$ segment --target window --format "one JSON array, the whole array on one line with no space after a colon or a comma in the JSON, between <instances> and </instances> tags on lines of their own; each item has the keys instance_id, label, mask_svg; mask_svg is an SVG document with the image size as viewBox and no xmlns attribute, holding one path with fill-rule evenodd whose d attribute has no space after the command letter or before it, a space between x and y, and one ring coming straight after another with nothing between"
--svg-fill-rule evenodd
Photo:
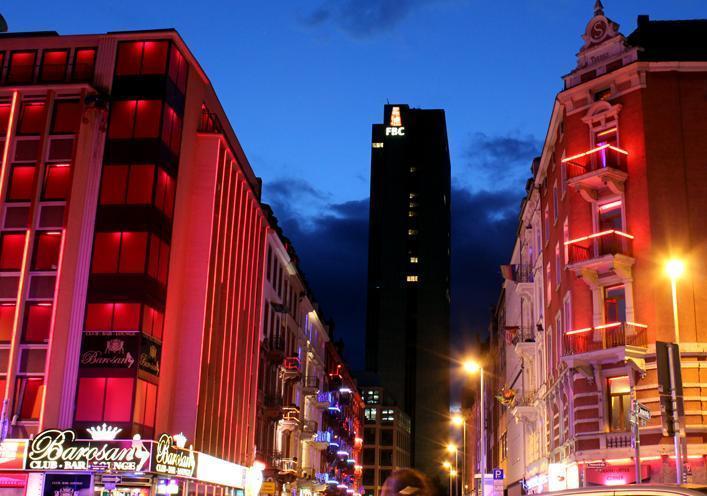
<instances>
[{"instance_id":1,"label":"window","mask_svg":"<svg viewBox=\"0 0 707 496\"><path fill-rule=\"evenodd\" d=\"M560 287L562 271L561 264L560 248L559 243L556 243L555 250L555 280L556 290L559 290Z\"/></svg>"},{"instance_id":2,"label":"window","mask_svg":"<svg viewBox=\"0 0 707 496\"><path fill-rule=\"evenodd\" d=\"M393 437L394 433L393 429L388 428L386 429L381 429L380 434L380 445L385 446L392 446L393 444Z\"/></svg>"},{"instance_id":3,"label":"window","mask_svg":"<svg viewBox=\"0 0 707 496\"><path fill-rule=\"evenodd\" d=\"M375 470L373 469L364 469L362 475L362 484L367 486L371 486L375 485Z\"/></svg>"},{"instance_id":4,"label":"window","mask_svg":"<svg viewBox=\"0 0 707 496\"><path fill-rule=\"evenodd\" d=\"M407 275L406 277L406 281L409 282L418 282L419 278L419 276L417 275Z\"/></svg>"},{"instance_id":5,"label":"window","mask_svg":"<svg viewBox=\"0 0 707 496\"><path fill-rule=\"evenodd\" d=\"M394 410L392 409L383 409L381 413L381 421L385 423L393 422L395 417L394 414Z\"/></svg>"},{"instance_id":6,"label":"window","mask_svg":"<svg viewBox=\"0 0 707 496\"><path fill-rule=\"evenodd\" d=\"M380 142L373 142L372 144L372 148L382 148L384 147L384 143Z\"/></svg>"},{"instance_id":7,"label":"window","mask_svg":"<svg viewBox=\"0 0 707 496\"><path fill-rule=\"evenodd\" d=\"M550 266L549 261L546 265L546 280L547 288L546 303L548 304L550 303L552 294L551 289L552 284L551 283L551 277Z\"/></svg>"},{"instance_id":8,"label":"window","mask_svg":"<svg viewBox=\"0 0 707 496\"><path fill-rule=\"evenodd\" d=\"M393 466L393 450L391 449L381 449L380 452L379 457L380 455L380 460L379 465L382 466Z\"/></svg>"},{"instance_id":9,"label":"window","mask_svg":"<svg viewBox=\"0 0 707 496\"><path fill-rule=\"evenodd\" d=\"M180 52L175 45L171 45L169 57L169 66L168 73L169 77L176 85L179 90L183 93L185 92L186 88L188 73L188 64Z\"/></svg>"},{"instance_id":10,"label":"window","mask_svg":"<svg viewBox=\"0 0 707 496\"><path fill-rule=\"evenodd\" d=\"M547 207L546 205L544 212L544 225L545 243L549 243L550 233L549 210L549 209L548 205Z\"/></svg>"},{"instance_id":11,"label":"window","mask_svg":"<svg viewBox=\"0 0 707 496\"><path fill-rule=\"evenodd\" d=\"M79 378L75 419L80 422L96 422L100 421L113 422L129 422L131 418L131 411L133 395L134 379L130 378L88 378Z\"/></svg>"},{"instance_id":12,"label":"window","mask_svg":"<svg viewBox=\"0 0 707 496\"><path fill-rule=\"evenodd\" d=\"M51 127L51 134L74 134L78 133L81 121L81 114L82 108L80 100L57 100L54 104L54 108Z\"/></svg>"},{"instance_id":13,"label":"window","mask_svg":"<svg viewBox=\"0 0 707 496\"><path fill-rule=\"evenodd\" d=\"M598 206L598 224L599 232L610 230L614 230L623 231L622 208L622 201L615 201Z\"/></svg>"},{"instance_id":14,"label":"window","mask_svg":"<svg viewBox=\"0 0 707 496\"><path fill-rule=\"evenodd\" d=\"M164 74L166 69L168 41L137 41L119 43L116 70L116 75L121 76L128 76L154 74Z\"/></svg>"},{"instance_id":15,"label":"window","mask_svg":"<svg viewBox=\"0 0 707 496\"><path fill-rule=\"evenodd\" d=\"M553 219L555 223L558 221L559 213L559 203L558 192L557 183L555 183L553 187Z\"/></svg>"},{"instance_id":16,"label":"window","mask_svg":"<svg viewBox=\"0 0 707 496\"><path fill-rule=\"evenodd\" d=\"M165 285L167 281L169 258L170 248L166 242L154 235L150 235L150 247L148 263L148 274Z\"/></svg>"},{"instance_id":17,"label":"window","mask_svg":"<svg viewBox=\"0 0 707 496\"><path fill-rule=\"evenodd\" d=\"M418 230L416 229L408 229L408 236L416 236L418 234Z\"/></svg>"},{"instance_id":18,"label":"window","mask_svg":"<svg viewBox=\"0 0 707 496\"><path fill-rule=\"evenodd\" d=\"M412 211L408 211L408 216L411 217L416 217L417 215L417 213L416 212L411 210Z\"/></svg>"},{"instance_id":19,"label":"window","mask_svg":"<svg viewBox=\"0 0 707 496\"><path fill-rule=\"evenodd\" d=\"M568 220L566 217L563 224L563 236L564 258L564 264L567 265L569 261L569 248L567 244L566 244L569 239L569 233Z\"/></svg>"},{"instance_id":20,"label":"window","mask_svg":"<svg viewBox=\"0 0 707 496\"><path fill-rule=\"evenodd\" d=\"M25 233L5 232L0 237L0 270L9 271L18 271L21 269L25 242Z\"/></svg>"},{"instance_id":21,"label":"window","mask_svg":"<svg viewBox=\"0 0 707 496\"><path fill-rule=\"evenodd\" d=\"M558 311L555 318L555 327L557 334L557 339L555 349L555 363L560 363L561 351L560 346L561 348L562 338L561 333L563 328L562 323L562 314Z\"/></svg>"},{"instance_id":22,"label":"window","mask_svg":"<svg viewBox=\"0 0 707 496\"><path fill-rule=\"evenodd\" d=\"M42 194L42 200L64 201L68 198L70 186L71 170L69 164L49 164L46 166L45 179Z\"/></svg>"},{"instance_id":23,"label":"window","mask_svg":"<svg viewBox=\"0 0 707 496\"><path fill-rule=\"evenodd\" d=\"M134 139L157 138L159 134L162 109L162 102L158 100L127 100L123 101L117 101L112 104L109 131L109 139Z\"/></svg>"},{"instance_id":24,"label":"window","mask_svg":"<svg viewBox=\"0 0 707 496\"><path fill-rule=\"evenodd\" d=\"M379 390L370 389L372 390L368 390L364 391L364 398L363 398L366 404L378 404L380 400L379 394Z\"/></svg>"},{"instance_id":25,"label":"window","mask_svg":"<svg viewBox=\"0 0 707 496\"><path fill-rule=\"evenodd\" d=\"M96 48L85 48L83 49L77 49L75 53L72 79L77 82L87 82L93 80L93 75L95 63L96 52Z\"/></svg>"},{"instance_id":26,"label":"window","mask_svg":"<svg viewBox=\"0 0 707 496\"><path fill-rule=\"evenodd\" d=\"M417 264L419 261L418 257L409 257L409 260L411 264Z\"/></svg>"},{"instance_id":27,"label":"window","mask_svg":"<svg viewBox=\"0 0 707 496\"><path fill-rule=\"evenodd\" d=\"M375 422L377 417L377 409L375 408L366 408L364 411L364 415L366 422Z\"/></svg>"},{"instance_id":28,"label":"window","mask_svg":"<svg viewBox=\"0 0 707 496\"><path fill-rule=\"evenodd\" d=\"M560 176L561 188L561 196L563 199L565 195L567 190L567 165L565 162L561 162ZM563 156L564 158L564 153Z\"/></svg>"},{"instance_id":29,"label":"window","mask_svg":"<svg viewBox=\"0 0 707 496\"><path fill-rule=\"evenodd\" d=\"M500 453L501 461L503 461L507 459L508 455L508 448L507 431L504 431L500 437Z\"/></svg>"},{"instance_id":30,"label":"window","mask_svg":"<svg viewBox=\"0 0 707 496\"><path fill-rule=\"evenodd\" d=\"M0 134L4 137L7 133L9 122L10 115L11 111L11 103L0 103ZM0 57L0 64L2 59Z\"/></svg>"},{"instance_id":31,"label":"window","mask_svg":"<svg viewBox=\"0 0 707 496\"><path fill-rule=\"evenodd\" d=\"M374 465L376 464L375 457L375 448L368 448L368 447L363 449L363 464L366 465Z\"/></svg>"},{"instance_id":32,"label":"window","mask_svg":"<svg viewBox=\"0 0 707 496\"><path fill-rule=\"evenodd\" d=\"M68 50L44 50L42 58L42 62L40 70L40 81L45 82L57 82L64 81L66 77L67 64L68 60Z\"/></svg>"},{"instance_id":33,"label":"window","mask_svg":"<svg viewBox=\"0 0 707 496\"><path fill-rule=\"evenodd\" d=\"M573 322L572 312L571 305L571 295L568 291L563 301L563 312L564 332L568 332L568 331L572 330Z\"/></svg>"},{"instance_id":34,"label":"window","mask_svg":"<svg viewBox=\"0 0 707 496\"><path fill-rule=\"evenodd\" d=\"M9 68L6 81L8 84L27 83L31 83L33 79L37 51L24 51L22 52L11 52Z\"/></svg>"},{"instance_id":35,"label":"window","mask_svg":"<svg viewBox=\"0 0 707 496\"><path fill-rule=\"evenodd\" d=\"M36 170L36 165L14 165L11 169L7 197L7 201L31 201L33 196Z\"/></svg>"},{"instance_id":36,"label":"window","mask_svg":"<svg viewBox=\"0 0 707 496\"><path fill-rule=\"evenodd\" d=\"M609 399L609 421L610 431L615 432L628 431L630 406L630 385L628 376L614 377L608 379Z\"/></svg>"},{"instance_id":37,"label":"window","mask_svg":"<svg viewBox=\"0 0 707 496\"><path fill-rule=\"evenodd\" d=\"M622 322L626 322L626 311L625 288L623 285L609 286L605 288L605 297L604 301L605 311L605 323Z\"/></svg>"},{"instance_id":38,"label":"window","mask_svg":"<svg viewBox=\"0 0 707 496\"><path fill-rule=\"evenodd\" d=\"M20 421L34 421L39 420L41 409L41 405L45 387L43 377L26 377L18 376L15 392L15 414Z\"/></svg>"},{"instance_id":39,"label":"window","mask_svg":"<svg viewBox=\"0 0 707 496\"><path fill-rule=\"evenodd\" d=\"M28 302L26 305L23 327L23 343L45 343L49 341L52 311L52 304L48 302Z\"/></svg>"},{"instance_id":40,"label":"window","mask_svg":"<svg viewBox=\"0 0 707 496\"><path fill-rule=\"evenodd\" d=\"M365 428L364 433L364 445L372 445L376 444L376 429L374 428Z\"/></svg>"},{"instance_id":41,"label":"window","mask_svg":"<svg viewBox=\"0 0 707 496\"><path fill-rule=\"evenodd\" d=\"M154 428L157 396L157 386L141 379L138 379L136 384L135 405L134 409L133 422L139 425L149 428L150 430Z\"/></svg>"},{"instance_id":42,"label":"window","mask_svg":"<svg viewBox=\"0 0 707 496\"><path fill-rule=\"evenodd\" d=\"M43 232L41 231L37 233L35 240L35 246L33 254L32 270L57 270L59 261L59 257L62 238L61 232L55 231Z\"/></svg>"},{"instance_id":43,"label":"window","mask_svg":"<svg viewBox=\"0 0 707 496\"><path fill-rule=\"evenodd\" d=\"M8 343L11 341L14 322L16 305L13 303L4 303L0 305L0 343Z\"/></svg>"},{"instance_id":44,"label":"window","mask_svg":"<svg viewBox=\"0 0 707 496\"><path fill-rule=\"evenodd\" d=\"M44 102L23 102L20 109L19 122L17 131L18 135L38 135L44 132L46 112L46 107Z\"/></svg>"},{"instance_id":45,"label":"window","mask_svg":"<svg viewBox=\"0 0 707 496\"><path fill-rule=\"evenodd\" d=\"M178 155L179 153L181 142L181 138L182 118L167 104L164 105L164 122L162 132L162 140L169 148L173 154Z\"/></svg>"},{"instance_id":46,"label":"window","mask_svg":"<svg viewBox=\"0 0 707 496\"><path fill-rule=\"evenodd\" d=\"M94 245L94 254L92 268L92 273L144 273L146 257L148 234L144 232L100 232L96 234Z\"/></svg>"}]
</instances>

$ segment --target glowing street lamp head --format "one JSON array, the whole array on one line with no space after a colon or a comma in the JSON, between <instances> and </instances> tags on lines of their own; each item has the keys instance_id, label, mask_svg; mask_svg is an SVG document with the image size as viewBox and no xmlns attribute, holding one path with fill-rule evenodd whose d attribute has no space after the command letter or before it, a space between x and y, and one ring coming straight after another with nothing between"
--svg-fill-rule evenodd
<instances>
[{"instance_id":1,"label":"glowing street lamp head","mask_svg":"<svg viewBox=\"0 0 707 496\"><path fill-rule=\"evenodd\" d=\"M474 374L480 371L481 369L481 365L477 362L474 360L470 360L463 361L463 368L465 372L470 374Z\"/></svg>"},{"instance_id":2,"label":"glowing street lamp head","mask_svg":"<svg viewBox=\"0 0 707 496\"><path fill-rule=\"evenodd\" d=\"M463 425L464 423L464 417L460 414L455 414L451 417L451 421L453 425L459 427Z\"/></svg>"},{"instance_id":3,"label":"glowing street lamp head","mask_svg":"<svg viewBox=\"0 0 707 496\"><path fill-rule=\"evenodd\" d=\"M679 259L670 259L666 264L665 268L666 272L671 279L677 279L683 275L685 269L685 265L683 261Z\"/></svg>"},{"instance_id":4,"label":"glowing street lamp head","mask_svg":"<svg viewBox=\"0 0 707 496\"><path fill-rule=\"evenodd\" d=\"M457 446L452 443L449 443L446 447L447 452L454 454L457 450Z\"/></svg>"},{"instance_id":5,"label":"glowing street lamp head","mask_svg":"<svg viewBox=\"0 0 707 496\"><path fill-rule=\"evenodd\" d=\"M451 471L450 469L450 476L452 477L456 477L457 475L457 470L452 469Z\"/></svg>"},{"instance_id":6,"label":"glowing street lamp head","mask_svg":"<svg viewBox=\"0 0 707 496\"><path fill-rule=\"evenodd\" d=\"M442 465L446 470L450 470L451 468L451 463L449 461L445 460Z\"/></svg>"}]
</instances>

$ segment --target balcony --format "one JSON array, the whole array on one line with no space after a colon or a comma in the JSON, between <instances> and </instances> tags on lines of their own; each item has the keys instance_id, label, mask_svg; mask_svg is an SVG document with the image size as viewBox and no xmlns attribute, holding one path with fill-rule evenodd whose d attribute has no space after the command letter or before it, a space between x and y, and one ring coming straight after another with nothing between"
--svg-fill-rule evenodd
<instances>
[{"instance_id":1,"label":"balcony","mask_svg":"<svg viewBox=\"0 0 707 496\"><path fill-rule=\"evenodd\" d=\"M280 475L298 475L298 460L291 458L282 458L275 461L275 467L277 468Z\"/></svg>"},{"instance_id":2,"label":"balcony","mask_svg":"<svg viewBox=\"0 0 707 496\"><path fill-rule=\"evenodd\" d=\"M533 358L537 349L536 336L536 330L535 326L520 326L512 328L511 341L517 354L529 358ZM506 332L509 332L508 327Z\"/></svg>"},{"instance_id":3,"label":"balcony","mask_svg":"<svg viewBox=\"0 0 707 496\"><path fill-rule=\"evenodd\" d=\"M598 326L568 331L564 337L564 348L563 359L571 368L589 364L613 363L631 361L638 364L642 364L647 349L647 325L630 322L616 322Z\"/></svg>"},{"instance_id":4,"label":"balcony","mask_svg":"<svg viewBox=\"0 0 707 496\"><path fill-rule=\"evenodd\" d=\"M538 417L539 411L538 407L536 406L537 392L533 390L531 391L526 391L516 395L510 412L519 421L531 423L536 421Z\"/></svg>"},{"instance_id":5,"label":"balcony","mask_svg":"<svg viewBox=\"0 0 707 496\"><path fill-rule=\"evenodd\" d=\"M510 265L512 282L513 280L516 284L515 289L519 294L527 296L528 298L532 298L533 294L534 278L534 271L532 266L528 264L513 264L515 265Z\"/></svg>"},{"instance_id":6,"label":"balcony","mask_svg":"<svg viewBox=\"0 0 707 496\"><path fill-rule=\"evenodd\" d=\"M302 380L303 395L313 395L317 393L320 386L320 382L319 377L313 376L307 376Z\"/></svg>"},{"instance_id":7,"label":"balcony","mask_svg":"<svg viewBox=\"0 0 707 496\"><path fill-rule=\"evenodd\" d=\"M263 402L263 413L266 418L275 419L279 420L282 414L283 401L281 397L276 395L265 395Z\"/></svg>"},{"instance_id":8,"label":"balcony","mask_svg":"<svg viewBox=\"0 0 707 496\"><path fill-rule=\"evenodd\" d=\"M633 236L617 230L607 230L565 242L568 252L568 267L584 276L588 275L587 270L595 277L611 270L623 278L630 278L630 268L633 264Z\"/></svg>"},{"instance_id":9,"label":"balcony","mask_svg":"<svg viewBox=\"0 0 707 496\"><path fill-rule=\"evenodd\" d=\"M282 364L281 369L281 375L284 381L295 381L301 379L301 370L299 358L296 356L291 356L285 358Z\"/></svg>"},{"instance_id":10,"label":"balcony","mask_svg":"<svg viewBox=\"0 0 707 496\"><path fill-rule=\"evenodd\" d=\"M596 202L603 191L607 190L614 194L620 194L623 190L624 183L628 177L626 163L627 152L611 145L605 144L588 151L563 159L567 173L567 183L578 190L583 198L589 202Z\"/></svg>"},{"instance_id":11,"label":"balcony","mask_svg":"<svg viewBox=\"0 0 707 496\"><path fill-rule=\"evenodd\" d=\"M287 430L292 430L300 428L300 409L295 406L291 406L282 408L282 418L279 423Z\"/></svg>"},{"instance_id":12,"label":"balcony","mask_svg":"<svg viewBox=\"0 0 707 496\"><path fill-rule=\"evenodd\" d=\"M315 435L318 429L318 425L317 421L311 420L306 420L302 422L302 430L303 434L308 435Z\"/></svg>"}]
</instances>

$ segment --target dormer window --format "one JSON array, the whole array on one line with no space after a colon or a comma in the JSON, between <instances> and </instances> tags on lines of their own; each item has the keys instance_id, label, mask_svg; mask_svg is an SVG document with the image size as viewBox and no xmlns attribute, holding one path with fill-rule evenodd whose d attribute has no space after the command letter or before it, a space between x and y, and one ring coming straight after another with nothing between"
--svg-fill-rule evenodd
<instances>
[{"instance_id":1,"label":"dormer window","mask_svg":"<svg viewBox=\"0 0 707 496\"><path fill-rule=\"evenodd\" d=\"M610 88L606 88L601 90L596 91L593 95L594 99L595 102L602 101L608 101L611 97L611 90Z\"/></svg>"}]
</instances>

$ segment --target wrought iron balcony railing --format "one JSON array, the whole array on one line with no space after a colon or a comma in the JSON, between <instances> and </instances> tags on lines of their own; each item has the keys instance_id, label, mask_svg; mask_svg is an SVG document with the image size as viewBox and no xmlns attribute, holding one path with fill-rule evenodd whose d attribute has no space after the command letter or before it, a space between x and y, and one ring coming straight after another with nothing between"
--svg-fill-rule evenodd
<instances>
[{"instance_id":1,"label":"wrought iron balcony railing","mask_svg":"<svg viewBox=\"0 0 707 496\"><path fill-rule=\"evenodd\" d=\"M643 348L647 347L647 325L630 322L615 322L593 327L568 331L564 337L564 356L575 355L619 347L630 346Z\"/></svg>"},{"instance_id":2,"label":"wrought iron balcony railing","mask_svg":"<svg viewBox=\"0 0 707 496\"><path fill-rule=\"evenodd\" d=\"M626 159L628 152L612 145L605 144L588 151L563 159L562 163L566 165L567 177L571 179L597 170L611 168L626 172Z\"/></svg>"},{"instance_id":3,"label":"wrought iron balcony railing","mask_svg":"<svg viewBox=\"0 0 707 496\"><path fill-rule=\"evenodd\" d=\"M608 230L564 242L568 249L568 254L569 264L581 263L608 255L622 254L628 256L632 256L633 250L632 242L634 237L632 235L616 230Z\"/></svg>"}]
</instances>

